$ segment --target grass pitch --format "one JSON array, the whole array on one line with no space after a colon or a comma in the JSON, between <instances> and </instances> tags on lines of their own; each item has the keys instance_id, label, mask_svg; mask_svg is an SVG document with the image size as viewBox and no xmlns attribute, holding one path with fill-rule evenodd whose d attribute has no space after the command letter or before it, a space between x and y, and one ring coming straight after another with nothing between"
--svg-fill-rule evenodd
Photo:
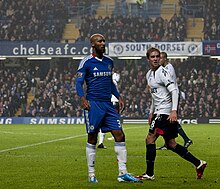
<instances>
[{"instance_id":1,"label":"grass pitch","mask_svg":"<svg viewBox=\"0 0 220 189\"><path fill-rule=\"evenodd\" d=\"M193 145L188 148L190 152L200 159L207 161L208 165L201 180L197 180L194 166L169 150L165 151L157 151L157 155L155 165L155 181L145 181L142 183L118 183L117 178L118 172L116 156L114 152L113 142L106 139L111 136L108 132L106 136L105 144L108 149L97 149L96 168L96 175L99 183L95 184L88 183L87 178L87 168L85 152L85 147L87 138L85 132L85 125L0 125L0 188L3 189L58 189L101 188L127 189L134 188L152 188L156 189L173 188L183 188L187 189L196 188L220 188L220 125L214 124L210 125L201 124L199 125L182 125L185 131L193 141ZM142 174L145 170L145 137L148 130L148 126L139 124L141 125L123 125L126 136L126 142L128 154L128 161L127 166L129 172L135 175ZM157 146L163 145L163 141L160 137L157 142ZM180 136L177 140L181 145L184 142Z\"/></svg>"}]
</instances>

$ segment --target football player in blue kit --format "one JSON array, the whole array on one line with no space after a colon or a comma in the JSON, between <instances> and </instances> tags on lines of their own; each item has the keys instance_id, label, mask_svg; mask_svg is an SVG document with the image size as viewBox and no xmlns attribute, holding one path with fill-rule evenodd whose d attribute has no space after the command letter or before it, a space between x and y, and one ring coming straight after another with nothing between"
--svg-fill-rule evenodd
<instances>
[{"instance_id":1,"label":"football player in blue kit","mask_svg":"<svg viewBox=\"0 0 220 189\"><path fill-rule=\"evenodd\" d=\"M118 163L119 174L117 178L119 182L139 182L140 180L130 175L127 171L126 163L127 161L127 152L125 142L125 135L122 129L122 126L120 122L120 116L116 111L111 100L112 94L118 98L121 112L124 110L124 102L112 80L112 70L114 66L113 61L110 57L104 55L105 51L105 39L103 35L96 33L98 34L94 34L90 37L90 41L92 48L92 54L84 58L80 63L77 71L76 78L76 85L77 93L80 98L82 107L84 109L84 113L86 128L88 135L87 143L86 148L86 152L88 171L88 181L94 183L98 183L95 173L96 147L97 142L97 138L100 128L102 132L111 132L115 140L114 147L115 152L117 157ZM86 96L84 93L83 87L84 81L86 84Z\"/></svg>"}]
</instances>

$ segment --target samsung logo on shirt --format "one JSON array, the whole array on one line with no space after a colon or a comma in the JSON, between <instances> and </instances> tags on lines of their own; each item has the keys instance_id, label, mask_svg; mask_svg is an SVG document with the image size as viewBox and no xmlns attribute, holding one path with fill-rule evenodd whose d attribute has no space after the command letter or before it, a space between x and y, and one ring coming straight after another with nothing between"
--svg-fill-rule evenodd
<instances>
[{"instance_id":1,"label":"samsung logo on shirt","mask_svg":"<svg viewBox=\"0 0 220 189\"><path fill-rule=\"evenodd\" d=\"M95 72L93 73L94 77L105 76L111 76L112 74L112 72Z\"/></svg>"}]
</instances>

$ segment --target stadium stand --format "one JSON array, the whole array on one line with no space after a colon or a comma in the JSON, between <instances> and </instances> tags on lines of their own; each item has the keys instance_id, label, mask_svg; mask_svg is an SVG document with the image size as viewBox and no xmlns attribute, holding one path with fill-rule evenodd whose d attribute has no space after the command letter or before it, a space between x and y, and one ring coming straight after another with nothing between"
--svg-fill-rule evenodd
<instances>
[{"instance_id":1,"label":"stadium stand","mask_svg":"<svg viewBox=\"0 0 220 189\"><path fill-rule=\"evenodd\" d=\"M42 76L38 84L37 85L34 93L32 93L33 89L32 81L37 75L33 73L36 69L32 65L32 69L26 68L19 71L18 77L15 77L15 70L1 69L1 83L2 86L1 91L1 116L6 115L14 116L18 109L22 107L20 87L23 86L27 86L24 83L28 84L26 92L27 96L26 109L26 114L23 112L20 116L36 117L34 116L47 117L68 117L83 116L83 112L80 105L80 101L76 93L75 84L75 75L78 65L76 61L66 59L61 61L61 59L55 63L57 64L51 63L51 66L45 74L41 74ZM176 60L171 61L176 70L178 83L182 94L179 109L180 118L211 117L219 117L220 115L219 105L220 93L220 82L218 65L219 67L219 62L215 60L207 58L192 57L184 61ZM132 118L147 118L149 113L149 108L151 101L150 93L146 87L146 81L145 77L146 73L149 68L144 59L129 64L121 60L116 60L116 71L121 74L121 79L118 85L118 87L125 101L125 110L121 117ZM3 106L7 106L9 97L13 95L8 93L11 91L17 95L12 98L14 104L10 104L13 110L9 113L8 109L3 109ZM4 90L7 85L8 91L7 98L5 96ZM11 82L14 77L16 78L17 84ZM6 74L11 79L6 79Z\"/></svg>"},{"instance_id":2,"label":"stadium stand","mask_svg":"<svg viewBox=\"0 0 220 189\"><path fill-rule=\"evenodd\" d=\"M131 41L138 41L137 34L147 33L150 34L142 37L142 38L149 41L154 40L192 40L200 41L203 39L210 40L219 39L220 34L219 19L219 4L217 0L209 1L199 0L193 1L179 0L148 0L143 4L138 4L137 1L127 0L113 0L109 1L103 0L89 1L67 0L69 1L60 0L56 1L52 0L42 3L42 0L36 1L26 0L10 1L2 0L0 6L1 6L0 15L0 25L2 29L0 32L0 40L11 41L45 41L66 42L85 41L88 35L100 27L103 27L111 25L113 29L109 31L104 31L104 34L108 34L113 41L123 39ZM160 20L164 31L164 35L158 34L152 37L150 33L162 33L161 29L156 30L158 18ZM137 21L139 30L127 33L125 32L133 29ZM121 24L126 27L120 29L119 33L117 32L118 28ZM169 33L177 33L177 36L173 36ZM172 20L176 17L179 20ZM90 20L90 24L84 24L89 22ZM142 30L140 26L144 26Z\"/></svg>"},{"instance_id":3,"label":"stadium stand","mask_svg":"<svg viewBox=\"0 0 220 189\"><path fill-rule=\"evenodd\" d=\"M100 4L93 4L95 14L86 14L85 11L78 18L78 20L82 20L76 24L75 31L79 26L79 36L77 37L77 41L81 41L86 40L86 36L93 32L84 27L92 27L92 29L98 29L103 23L108 22L116 29L117 25L115 26L116 19L121 21L121 18L130 18L129 22L130 21L137 22L135 21L139 19L143 19L145 24L149 18L154 21L158 18L162 18L165 29L169 27L172 23L176 26L171 26L170 33L178 32L185 35L180 37L179 38L179 33L177 35L176 40L181 40L183 39L189 41L200 41L204 39L210 40L219 39L220 32L219 21L219 14L217 10L219 9L219 5L216 0L212 2L208 1L200 0L195 1L175 0L152 1L148 0L145 4L140 7L135 1L115 1L114 0L115 4L113 4L112 0L110 4L103 0ZM136 35L128 34L125 37L126 40L136 41ZM163 40L173 40L174 36L165 35L159 38ZM179 20L177 25L172 19L175 14ZM92 24L85 26L85 21L92 21ZM127 27L122 29L121 33L128 31ZM137 32L143 33L146 31L141 30ZM129 28L132 29L133 25L129 25ZM150 24L148 29L150 30L151 25ZM116 40L114 36L112 40ZM145 41L149 39L145 37ZM179 26L179 21L182 23ZM181 28L181 32L180 31L177 30ZM171 32L171 29L175 31Z\"/></svg>"},{"instance_id":4,"label":"stadium stand","mask_svg":"<svg viewBox=\"0 0 220 189\"><path fill-rule=\"evenodd\" d=\"M45 1L41 0L37 1L27 0L22 0L14 1L2 0L1 3L0 25L1 29L0 36L0 40L11 41L58 41L62 38L63 28L66 22L68 17L67 10L67 3L63 0L59 0L55 1L51 0Z\"/></svg>"},{"instance_id":5,"label":"stadium stand","mask_svg":"<svg viewBox=\"0 0 220 189\"><path fill-rule=\"evenodd\" d=\"M88 41L88 36L101 28L108 41L130 42L157 41L169 41L200 40L204 38L206 40L220 39L219 5L217 0L210 1L200 0L172 0L168 1L152 0L147 0L148 4L141 5L130 3L124 0L106 1L71 0L67 1L63 0L54 1L52 0L42 3L42 0L37 1L27 0L10 1L2 0L0 3L0 25L2 29L0 32L0 40L5 41L50 41L57 42L62 39L62 42L76 42L76 43ZM51 62L48 61L49 68L41 67L41 61L29 67L22 66L19 68L8 68L1 60L0 77L0 116L23 116L66 117L83 116L83 114L75 88L75 75L78 63L73 60L65 59L62 60L56 59ZM213 59L197 57L182 61L178 60L171 60L176 70L182 94L179 113L181 118L188 117L220 117L219 101L220 97L219 66L219 62ZM149 113L150 99L150 95L146 87L146 83L145 76L148 69L145 60L135 61L129 64L121 60L116 60L117 69L121 75L121 79L118 86L124 98L126 108L122 116L130 118L147 118ZM153 7L156 7L155 12L145 11ZM22 59L17 61L27 61ZM111 6L107 5L110 1ZM205 90L200 91L201 88Z\"/></svg>"}]
</instances>

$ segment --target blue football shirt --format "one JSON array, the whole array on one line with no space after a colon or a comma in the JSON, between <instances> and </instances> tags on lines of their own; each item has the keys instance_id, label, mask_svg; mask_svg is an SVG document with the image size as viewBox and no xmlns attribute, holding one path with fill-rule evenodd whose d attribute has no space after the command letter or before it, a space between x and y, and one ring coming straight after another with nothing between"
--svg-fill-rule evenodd
<instances>
[{"instance_id":1,"label":"blue football shirt","mask_svg":"<svg viewBox=\"0 0 220 189\"><path fill-rule=\"evenodd\" d=\"M120 96L115 85L112 80L112 70L114 66L113 61L110 57L104 55L102 59L100 59L96 57L92 54L92 55L87 56L82 60L81 61L78 68L76 76L76 87L77 93L80 97L84 96L83 85L85 80L87 86L86 91L86 99L92 101L111 101L111 96L112 94L118 98Z\"/></svg>"}]
</instances>

